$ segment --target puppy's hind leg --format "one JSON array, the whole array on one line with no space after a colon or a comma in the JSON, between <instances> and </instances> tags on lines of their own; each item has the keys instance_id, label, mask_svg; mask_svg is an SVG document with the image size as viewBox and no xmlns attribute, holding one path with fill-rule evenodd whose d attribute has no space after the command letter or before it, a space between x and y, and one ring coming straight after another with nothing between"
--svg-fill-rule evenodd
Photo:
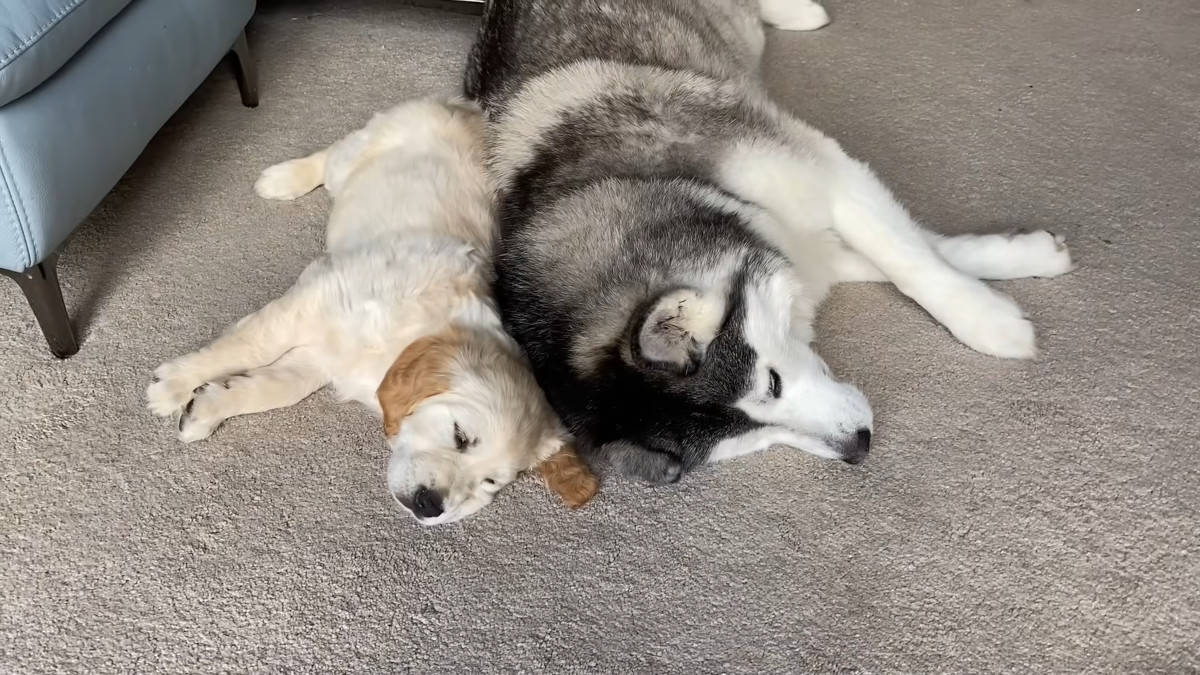
<instances>
[{"instance_id":1,"label":"puppy's hind leg","mask_svg":"<svg viewBox=\"0 0 1200 675\"><path fill-rule=\"evenodd\" d=\"M321 150L305 157L286 161L272 166L264 170L253 187L259 196L267 199L284 200L292 200L304 195L322 185L325 179L325 167L328 150Z\"/></svg>"},{"instance_id":2,"label":"puppy's hind leg","mask_svg":"<svg viewBox=\"0 0 1200 675\"><path fill-rule=\"evenodd\" d=\"M760 0L760 15L764 23L784 30L809 31L818 29L830 23L829 15L822 6L813 0Z\"/></svg>"},{"instance_id":3,"label":"puppy's hind leg","mask_svg":"<svg viewBox=\"0 0 1200 675\"><path fill-rule=\"evenodd\" d=\"M227 418L294 405L327 384L330 378L320 366L319 356L313 347L296 347L271 364L204 383L195 389L191 399L184 405L179 421L179 438L185 442L191 442L207 438Z\"/></svg>"}]
</instances>

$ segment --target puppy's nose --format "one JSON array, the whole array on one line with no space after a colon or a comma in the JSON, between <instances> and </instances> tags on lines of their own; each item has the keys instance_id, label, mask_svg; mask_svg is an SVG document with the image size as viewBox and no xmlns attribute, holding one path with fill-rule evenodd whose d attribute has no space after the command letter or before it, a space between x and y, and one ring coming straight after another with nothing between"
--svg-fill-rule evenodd
<instances>
[{"instance_id":1,"label":"puppy's nose","mask_svg":"<svg viewBox=\"0 0 1200 675\"><path fill-rule=\"evenodd\" d=\"M433 518L443 513L443 502L441 494L423 485L418 487L412 498L412 510L415 515L420 518Z\"/></svg>"},{"instance_id":2,"label":"puppy's nose","mask_svg":"<svg viewBox=\"0 0 1200 675\"><path fill-rule=\"evenodd\" d=\"M854 435L842 443L841 452L843 461L849 464L858 464L865 460L869 453L870 448L871 434L870 430L866 428L859 428Z\"/></svg>"}]
</instances>

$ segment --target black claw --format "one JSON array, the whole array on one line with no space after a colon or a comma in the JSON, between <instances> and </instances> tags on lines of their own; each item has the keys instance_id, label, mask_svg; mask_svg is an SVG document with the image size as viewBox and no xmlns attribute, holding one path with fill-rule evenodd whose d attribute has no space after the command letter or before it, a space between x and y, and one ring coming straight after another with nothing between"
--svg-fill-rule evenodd
<instances>
[{"instance_id":1,"label":"black claw","mask_svg":"<svg viewBox=\"0 0 1200 675\"><path fill-rule=\"evenodd\" d=\"M195 395L199 394L205 390L209 385L207 382L200 385L193 389L193 394Z\"/></svg>"},{"instance_id":2,"label":"black claw","mask_svg":"<svg viewBox=\"0 0 1200 675\"><path fill-rule=\"evenodd\" d=\"M188 417L186 413L183 415L181 415L178 424L178 430L182 433L185 422ZM190 402L189 405L190 408Z\"/></svg>"},{"instance_id":3,"label":"black claw","mask_svg":"<svg viewBox=\"0 0 1200 675\"><path fill-rule=\"evenodd\" d=\"M193 408L195 402L195 398L189 400L184 409L184 416L189 415Z\"/></svg>"},{"instance_id":4,"label":"black claw","mask_svg":"<svg viewBox=\"0 0 1200 675\"><path fill-rule=\"evenodd\" d=\"M156 376L152 376L151 380L152 384L160 382L160 378L159 377L155 375Z\"/></svg>"}]
</instances>

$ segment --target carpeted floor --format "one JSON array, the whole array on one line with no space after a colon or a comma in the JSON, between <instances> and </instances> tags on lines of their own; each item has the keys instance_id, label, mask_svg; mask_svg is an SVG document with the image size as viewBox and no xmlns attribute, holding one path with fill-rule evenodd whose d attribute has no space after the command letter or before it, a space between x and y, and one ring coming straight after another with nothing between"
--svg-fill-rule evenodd
<instances>
[{"instance_id":1,"label":"carpeted floor","mask_svg":"<svg viewBox=\"0 0 1200 675\"><path fill-rule=\"evenodd\" d=\"M968 351L890 287L839 288L821 317L818 343L837 371L860 383L877 411L877 446L870 461L856 468L778 451L700 471L676 487L654 489L613 480L589 509L567 513L530 478L511 488L486 512L457 526L423 530L396 511L383 488L381 431L367 413L319 394L295 408L230 422L207 442L185 447L143 409L142 390L157 363L203 343L232 321L280 293L319 249L327 199L319 194L289 204L259 201L250 188L259 169L329 143L395 100L456 87L475 18L386 2L264 2L248 33L263 79L259 109L242 108L228 68L219 68L164 128L126 178L78 232L61 261L65 295L83 336L83 351L66 362L52 360L15 284L0 284L0 672L300 671L780 673L806 671L1024 671L1195 672L1200 666L1200 476L1197 471L1200 347L1200 11L1191 0L1087 0L982 2L829 0L834 25L815 34L772 34L765 69L780 99L871 162L921 219L946 232L1045 226L1068 236L1081 268L1060 280L1002 283L1036 320L1043 355L1031 364L996 361Z\"/></svg>"}]
</instances>

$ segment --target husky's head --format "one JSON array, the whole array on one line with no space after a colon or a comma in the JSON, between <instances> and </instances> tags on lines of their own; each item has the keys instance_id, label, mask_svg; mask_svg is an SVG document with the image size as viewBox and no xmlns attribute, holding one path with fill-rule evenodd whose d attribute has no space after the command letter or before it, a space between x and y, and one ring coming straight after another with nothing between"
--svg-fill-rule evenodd
<instances>
[{"instance_id":1,"label":"husky's head","mask_svg":"<svg viewBox=\"0 0 1200 675\"><path fill-rule=\"evenodd\" d=\"M872 413L864 396L851 385L835 380L826 364L809 346L810 326L793 312L793 294L798 288L786 264L764 269L744 268L723 288L676 287L658 290L633 311L623 340L603 370L611 374L608 383L610 413L592 421L613 429L615 436L596 438L612 461L627 472L657 482L676 480L681 472L700 462L720 460L777 445L790 446L824 457L856 464L867 458L871 439Z\"/></svg>"}]
</instances>

